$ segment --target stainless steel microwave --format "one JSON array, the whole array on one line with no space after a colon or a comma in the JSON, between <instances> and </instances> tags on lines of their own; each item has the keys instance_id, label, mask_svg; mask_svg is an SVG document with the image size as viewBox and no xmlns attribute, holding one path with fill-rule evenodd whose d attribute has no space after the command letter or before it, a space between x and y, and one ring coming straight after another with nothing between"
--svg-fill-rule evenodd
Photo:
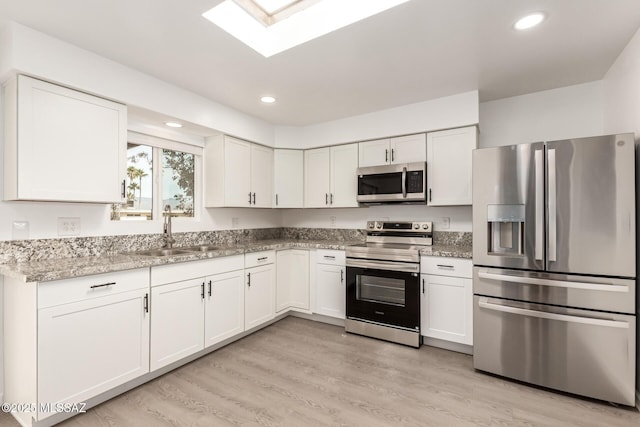
<instances>
[{"instance_id":1,"label":"stainless steel microwave","mask_svg":"<svg viewBox=\"0 0 640 427\"><path fill-rule=\"evenodd\" d=\"M426 203L426 163L422 162L410 163L357 168L358 184L357 202L364 204L393 203Z\"/></svg>"}]
</instances>

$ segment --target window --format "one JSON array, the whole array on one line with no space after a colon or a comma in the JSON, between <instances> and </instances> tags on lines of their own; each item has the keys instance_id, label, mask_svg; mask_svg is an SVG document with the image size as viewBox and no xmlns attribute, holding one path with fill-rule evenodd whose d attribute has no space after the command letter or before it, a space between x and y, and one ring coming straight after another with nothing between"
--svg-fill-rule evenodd
<instances>
[{"instance_id":1,"label":"window","mask_svg":"<svg viewBox=\"0 0 640 427\"><path fill-rule=\"evenodd\" d=\"M127 148L127 165L125 183L125 198L122 204L112 204L111 219L119 221L146 221L156 219L162 219L161 211L169 204L174 217L194 217L196 210L196 169L199 162L197 152L202 152L199 148L187 146L177 142L173 145L170 141L157 138L144 136L144 138L133 138L143 142L129 142ZM176 149L166 147L174 145Z\"/></svg>"}]
</instances>

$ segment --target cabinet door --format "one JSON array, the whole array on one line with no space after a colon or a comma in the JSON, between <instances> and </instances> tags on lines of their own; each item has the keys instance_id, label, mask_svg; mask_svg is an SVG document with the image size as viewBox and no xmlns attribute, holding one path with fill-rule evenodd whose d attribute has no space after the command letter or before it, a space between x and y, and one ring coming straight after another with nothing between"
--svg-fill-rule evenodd
<instances>
[{"instance_id":1,"label":"cabinet door","mask_svg":"<svg viewBox=\"0 0 640 427\"><path fill-rule=\"evenodd\" d=\"M304 207L312 208L329 207L329 194L331 191L330 173L331 169L331 149L328 147L318 149L306 150L304 155L305 159L304 166Z\"/></svg>"},{"instance_id":2,"label":"cabinet door","mask_svg":"<svg viewBox=\"0 0 640 427\"><path fill-rule=\"evenodd\" d=\"M357 179L358 157L358 144L348 144L339 146L331 147L331 182L330 203L331 207L357 207Z\"/></svg>"},{"instance_id":3,"label":"cabinet door","mask_svg":"<svg viewBox=\"0 0 640 427\"><path fill-rule=\"evenodd\" d=\"M17 174L17 191L16 199L117 203L122 202L121 183L125 176L127 119L124 105L24 76L18 76L17 109L17 137L15 154L18 159L12 173ZM11 193L7 198L14 198Z\"/></svg>"},{"instance_id":4,"label":"cabinet door","mask_svg":"<svg viewBox=\"0 0 640 427\"><path fill-rule=\"evenodd\" d=\"M225 137L224 148L225 164L224 162L225 172L224 178L225 196L225 206L240 207L251 207L249 196L251 189L251 144L231 137Z\"/></svg>"},{"instance_id":5,"label":"cabinet door","mask_svg":"<svg viewBox=\"0 0 640 427\"><path fill-rule=\"evenodd\" d=\"M317 264L316 269L316 313L337 318L345 319L346 298L345 275L345 266Z\"/></svg>"},{"instance_id":6,"label":"cabinet door","mask_svg":"<svg viewBox=\"0 0 640 427\"><path fill-rule=\"evenodd\" d=\"M151 293L151 371L157 369L179 360L204 348L204 299L202 295L204 279L200 278L153 287Z\"/></svg>"},{"instance_id":7,"label":"cabinet door","mask_svg":"<svg viewBox=\"0 0 640 427\"><path fill-rule=\"evenodd\" d=\"M68 402L73 403L81 402L149 372L149 313L145 310L148 293L146 288L108 296L45 308L38 311L38 403ZM41 418L51 414L41 413Z\"/></svg>"},{"instance_id":8,"label":"cabinet door","mask_svg":"<svg viewBox=\"0 0 640 427\"><path fill-rule=\"evenodd\" d=\"M389 164L391 157L389 142L389 139L380 139L382 140L377 140L362 142L358 144L358 163L359 167L365 167Z\"/></svg>"},{"instance_id":9,"label":"cabinet door","mask_svg":"<svg viewBox=\"0 0 640 427\"><path fill-rule=\"evenodd\" d=\"M231 272L205 277L206 292L205 301L205 347L208 347L240 333L244 332L244 270L240 270Z\"/></svg>"},{"instance_id":10,"label":"cabinet door","mask_svg":"<svg viewBox=\"0 0 640 427\"><path fill-rule=\"evenodd\" d=\"M471 279L454 277L428 275L422 274L421 333L425 336L469 345L473 345L472 320L472 308L473 300Z\"/></svg>"},{"instance_id":11,"label":"cabinet door","mask_svg":"<svg viewBox=\"0 0 640 427\"><path fill-rule=\"evenodd\" d=\"M471 205L472 201L471 183L472 179L472 150L476 148L477 133L475 126L432 133L427 134L427 166L428 205L433 206L460 205Z\"/></svg>"},{"instance_id":12,"label":"cabinet door","mask_svg":"<svg viewBox=\"0 0 640 427\"><path fill-rule=\"evenodd\" d=\"M276 304L276 313L291 308L297 308L305 310L309 309L310 300L309 267L309 250L304 250L293 249L289 250L278 251L277 256Z\"/></svg>"},{"instance_id":13,"label":"cabinet door","mask_svg":"<svg viewBox=\"0 0 640 427\"><path fill-rule=\"evenodd\" d=\"M245 330L248 330L274 318L275 314L275 266L272 264L259 267L256 267L245 270L245 279L246 283L245 292Z\"/></svg>"},{"instance_id":14,"label":"cabinet door","mask_svg":"<svg viewBox=\"0 0 640 427\"><path fill-rule=\"evenodd\" d=\"M253 144L251 146L251 187L253 207L268 208L272 208L273 190L273 149Z\"/></svg>"},{"instance_id":15,"label":"cabinet door","mask_svg":"<svg viewBox=\"0 0 640 427\"><path fill-rule=\"evenodd\" d=\"M275 149L274 152L274 182L275 186L274 191L275 194L274 207L279 208L302 208L304 203L303 191L304 185L303 163L304 159L302 150Z\"/></svg>"},{"instance_id":16,"label":"cabinet door","mask_svg":"<svg viewBox=\"0 0 640 427\"><path fill-rule=\"evenodd\" d=\"M393 138L390 139L391 160L391 164L419 162L425 162L427 159L427 152L426 135L424 133L419 134Z\"/></svg>"}]
</instances>

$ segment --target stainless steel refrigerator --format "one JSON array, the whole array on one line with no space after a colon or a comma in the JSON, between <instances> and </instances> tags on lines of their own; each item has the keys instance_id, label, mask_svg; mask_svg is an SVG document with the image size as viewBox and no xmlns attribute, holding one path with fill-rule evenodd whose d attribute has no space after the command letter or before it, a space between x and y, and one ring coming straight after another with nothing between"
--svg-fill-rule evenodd
<instances>
[{"instance_id":1,"label":"stainless steel refrigerator","mask_svg":"<svg viewBox=\"0 0 640 427\"><path fill-rule=\"evenodd\" d=\"M559 390L627 405L635 405L636 355L636 255L634 134L622 134L474 150L473 158L473 215L474 365L476 369Z\"/></svg>"}]
</instances>

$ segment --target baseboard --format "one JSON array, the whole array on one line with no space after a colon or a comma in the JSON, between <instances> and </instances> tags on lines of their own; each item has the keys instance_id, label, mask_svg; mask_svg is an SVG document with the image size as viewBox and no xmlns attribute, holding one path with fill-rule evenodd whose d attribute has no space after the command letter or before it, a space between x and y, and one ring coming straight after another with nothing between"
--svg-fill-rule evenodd
<instances>
[{"instance_id":1,"label":"baseboard","mask_svg":"<svg viewBox=\"0 0 640 427\"><path fill-rule=\"evenodd\" d=\"M468 345L459 343L451 342L439 339L428 337L423 337L423 344L429 346L436 347L448 350L462 353L466 354L473 355L473 346Z\"/></svg>"},{"instance_id":2,"label":"baseboard","mask_svg":"<svg viewBox=\"0 0 640 427\"><path fill-rule=\"evenodd\" d=\"M291 316L324 323L329 324L336 326L343 327L345 326L345 320L328 316L318 314L314 314L306 313L298 311L288 311L287 315Z\"/></svg>"}]
</instances>

